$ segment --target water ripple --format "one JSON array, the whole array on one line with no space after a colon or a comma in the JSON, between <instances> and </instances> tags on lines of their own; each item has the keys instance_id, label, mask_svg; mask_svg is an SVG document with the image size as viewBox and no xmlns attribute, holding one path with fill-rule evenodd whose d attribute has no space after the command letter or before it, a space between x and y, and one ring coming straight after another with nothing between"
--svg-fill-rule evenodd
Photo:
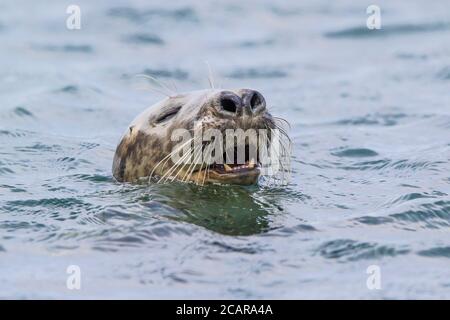
<instances>
[{"instance_id":1,"label":"water ripple","mask_svg":"<svg viewBox=\"0 0 450 320\"><path fill-rule=\"evenodd\" d=\"M164 43L163 39L158 36L154 34L144 33L137 33L135 34L128 35L124 37L123 36L123 41L126 42L134 44L138 44L147 45L151 44L152 45L163 45Z\"/></svg>"},{"instance_id":2,"label":"water ripple","mask_svg":"<svg viewBox=\"0 0 450 320\"><path fill-rule=\"evenodd\" d=\"M446 66L439 71L437 75L437 78L444 80L450 80L450 66Z\"/></svg>"},{"instance_id":3,"label":"water ripple","mask_svg":"<svg viewBox=\"0 0 450 320\"><path fill-rule=\"evenodd\" d=\"M287 72L284 71L280 69L276 68L271 69L266 67L262 67L264 68L258 68L238 69L227 74L228 77L238 79L246 79L267 78L283 78L288 76Z\"/></svg>"},{"instance_id":4,"label":"water ripple","mask_svg":"<svg viewBox=\"0 0 450 320\"><path fill-rule=\"evenodd\" d=\"M252 255L254 254L261 253L259 252L270 250L268 249L258 248L251 244L247 244L240 246L227 244L223 242L217 241L211 241L213 242L206 241L205 244L214 246L220 248L220 252L226 253L230 252L239 253L243 253Z\"/></svg>"},{"instance_id":5,"label":"water ripple","mask_svg":"<svg viewBox=\"0 0 450 320\"><path fill-rule=\"evenodd\" d=\"M441 164L446 164L442 161L417 161L409 159L396 160L386 159L378 159L380 160L363 161L355 162L349 165L347 163L331 162L333 164L337 167L346 170L376 170L378 171L390 169L413 171L422 170L438 170Z\"/></svg>"},{"instance_id":6,"label":"water ripple","mask_svg":"<svg viewBox=\"0 0 450 320\"><path fill-rule=\"evenodd\" d=\"M344 119L334 122L334 124L339 125L353 125L357 126L364 125L374 125L389 126L393 126L397 124L400 120L405 118L412 117L412 115L408 115L403 113L375 113L371 114L367 114L363 116L348 119Z\"/></svg>"},{"instance_id":7,"label":"water ripple","mask_svg":"<svg viewBox=\"0 0 450 320\"><path fill-rule=\"evenodd\" d=\"M29 110L22 106L18 106L13 110L14 114L20 117L34 117L33 113L29 111Z\"/></svg>"},{"instance_id":8,"label":"water ripple","mask_svg":"<svg viewBox=\"0 0 450 320\"><path fill-rule=\"evenodd\" d=\"M437 247L425 250L419 251L418 254L422 256L428 257L439 258L443 257L444 258L450 258L450 247L448 246L444 247Z\"/></svg>"},{"instance_id":9,"label":"water ripple","mask_svg":"<svg viewBox=\"0 0 450 320\"><path fill-rule=\"evenodd\" d=\"M86 44L76 44L54 45L50 44L48 45L43 45L35 46L33 47L37 50L53 52L72 53L78 53L89 54L94 52L94 48L92 45Z\"/></svg>"},{"instance_id":10,"label":"water ripple","mask_svg":"<svg viewBox=\"0 0 450 320\"><path fill-rule=\"evenodd\" d=\"M20 192L26 192L26 189L22 188L17 185L13 186L12 185L8 185L4 184L6 185L0 185L0 188L4 188L9 189L10 192L15 192L13 193Z\"/></svg>"},{"instance_id":11,"label":"water ripple","mask_svg":"<svg viewBox=\"0 0 450 320\"><path fill-rule=\"evenodd\" d=\"M450 29L450 24L446 22L438 22L434 23L414 24L403 24L391 25L383 26L383 28L378 30L371 30L364 26L351 27L337 31L334 31L325 33L325 36L329 38L345 38L356 39L360 38L383 37L391 36L396 35L404 35L418 33L429 32L446 31Z\"/></svg>"},{"instance_id":12,"label":"water ripple","mask_svg":"<svg viewBox=\"0 0 450 320\"><path fill-rule=\"evenodd\" d=\"M409 226L409 229L413 228L411 224L417 224L424 228L429 228L433 229L446 228L450 226L450 201L441 200L433 202L420 204L416 209L412 209L397 213L390 214L387 216L382 216L378 217L374 216L365 216L354 219L362 224L375 225L394 224L403 227Z\"/></svg>"},{"instance_id":13,"label":"water ripple","mask_svg":"<svg viewBox=\"0 0 450 320\"><path fill-rule=\"evenodd\" d=\"M379 154L378 153L370 149L364 148L340 148L333 151L332 150L331 154L338 157L351 157L349 158L358 157L371 157L376 156Z\"/></svg>"},{"instance_id":14,"label":"water ripple","mask_svg":"<svg viewBox=\"0 0 450 320\"><path fill-rule=\"evenodd\" d=\"M107 13L109 16L117 18L123 18L133 23L140 23L150 21L156 19L172 19L176 21L186 21L197 22L198 20L196 12L191 8L187 7L183 8L171 9L153 9L141 10L131 7L127 7L117 7L109 9Z\"/></svg>"},{"instance_id":15,"label":"water ripple","mask_svg":"<svg viewBox=\"0 0 450 320\"><path fill-rule=\"evenodd\" d=\"M375 243L363 242L347 239L340 239L325 242L316 249L315 253L327 259L336 259L346 261L351 261L365 259L379 259L386 256L393 257L399 255L407 254L409 250L405 248L397 248L393 246L383 245Z\"/></svg>"}]
</instances>

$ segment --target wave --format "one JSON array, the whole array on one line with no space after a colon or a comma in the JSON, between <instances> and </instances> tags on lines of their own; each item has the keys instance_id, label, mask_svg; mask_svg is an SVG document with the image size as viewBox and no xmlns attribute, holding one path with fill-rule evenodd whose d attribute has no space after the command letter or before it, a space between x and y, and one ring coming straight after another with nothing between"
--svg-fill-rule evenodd
<instances>
[{"instance_id":1,"label":"wave","mask_svg":"<svg viewBox=\"0 0 450 320\"><path fill-rule=\"evenodd\" d=\"M83 205L86 203L77 198L44 198L42 199L37 199L19 200L7 201L3 208L10 210L17 210L24 207L36 207L40 206L54 208L69 208L74 206Z\"/></svg>"},{"instance_id":2,"label":"wave","mask_svg":"<svg viewBox=\"0 0 450 320\"><path fill-rule=\"evenodd\" d=\"M2 175L13 174L14 172L13 170L8 167L0 167L0 175Z\"/></svg>"},{"instance_id":3,"label":"wave","mask_svg":"<svg viewBox=\"0 0 450 320\"><path fill-rule=\"evenodd\" d=\"M354 220L360 223L370 225L386 225L391 224L403 228L413 229L415 225L423 228L432 229L448 228L450 225L450 201L442 200L432 202L419 204L416 209L410 209L399 213L395 213L384 216L365 216L357 218ZM412 198L418 199L417 195Z\"/></svg>"},{"instance_id":4,"label":"wave","mask_svg":"<svg viewBox=\"0 0 450 320\"><path fill-rule=\"evenodd\" d=\"M54 52L69 53L78 53L89 54L94 52L95 51L93 46L89 44L71 44L59 45L47 44L49 45L45 45L33 46L34 49L42 51Z\"/></svg>"},{"instance_id":5,"label":"wave","mask_svg":"<svg viewBox=\"0 0 450 320\"><path fill-rule=\"evenodd\" d=\"M372 125L389 126L393 126L398 124L399 120L412 116L402 113L374 113L372 114L367 114L363 116L348 119L344 119L337 121L331 124L338 125L352 125L356 126L363 125Z\"/></svg>"},{"instance_id":6,"label":"wave","mask_svg":"<svg viewBox=\"0 0 450 320\"><path fill-rule=\"evenodd\" d=\"M318 229L313 226L309 224L303 223L290 227L285 227L273 228L270 232L261 234L262 237L288 237L292 236L297 235L300 233L315 232L319 231Z\"/></svg>"},{"instance_id":7,"label":"wave","mask_svg":"<svg viewBox=\"0 0 450 320\"><path fill-rule=\"evenodd\" d=\"M325 37L338 39L343 38L358 39L362 38L383 37L399 35L403 35L430 32L445 31L450 30L450 24L446 22L437 22L435 23L411 24L404 24L390 25L384 26L378 30L371 30L364 26L359 26L347 28L341 30L328 32L324 34Z\"/></svg>"},{"instance_id":8,"label":"wave","mask_svg":"<svg viewBox=\"0 0 450 320\"><path fill-rule=\"evenodd\" d=\"M133 23L139 24L143 23L157 19L172 19L178 21L184 21L197 22L198 20L197 14L195 10L189 7L185 7L174 9L157 9L159 8L151 9L145 9L141 10L131 7L122 6L124 7L118 7L112 8L107 11L107 15L114 18L122 18L127 20Z\"/></svg>"},{"instance_id":9,"label":"wave","mask_svg":"<svg viewBox=\"0 0 450 320\"><path fill-rule=\"evenodd\" d=\"M136 76L136 74L141 74L151 76L157 79L164 78L169 78L179 80L185 80L189 78L189 72L183 69L178 68L174 69L160 68L147 68L143 70L144 71L133 73L124 73L122 76L123 78L130 79Z\"/></svg>"},{"instance_id":10,"label":"wave","mask_svg":"<svg viewBox=\"0 0 450 320\"><path fill-rule=\"evenodd\" d=\"M367 157L373 157L378 155L378 153L370 149L364 148L340 148L336 150L331 152L332 155L339 157L348 157L352 158Z\"/></svg>"},{"instance_id":11,"label":"wave","mask_svg":"<svg viewBox=\"0 0 450 320\"><path fill-rule=\"evenodd\" d=\"M450 246L446 246L444 247L436 247L429 249L419 251L418 254L419 255L427 257L436 257L440 258L441 257L446 258L450 258Z\"/></svg>"},{"instance_id":12,"label":"wave","mask_svg":"<svg viewBox=\"0 0 450 320\"><path fill-rule=\"evenodd\" d=\"M10 192L18 193L23 192L27 192L27 190L18 186L18 185L13 186L11 185L7 185L3 184L5 185L0 185L0 189L1 188L9 189Z\"/></svg>"},{"instance_id":13,"label":"wave","mask_svg":"<svg viewBox=\"0 0 450 320\"><path fill-rule=\"evenodd\" d=\"M10 131L12 130L7 130L1 129L0 132L0 136L6 136L16 138L28 136L34 134L33 132L22 130L16 130Z\"/></svg>"},{"instance_id":14,"label":"wave","mask_svg":"<svg viewBox=\"0 0 450 320\"><path fill-rule=\"evenodd\" d=\"M444 66L437 74L437 78L443 80L450 80L450 66Z\"/></svg>"},{"instance_id":15,"label":"wave","mask_svg":"<svg viewBox=\"0 0 450 320\"><path fill-rule=\"evenodd\" d=\"M256 254L270 250L268 249L264 249L260 247L258 247L251 243L247 243L243 245L236 245L238 244L233 245L220 241L204 241L204 244L210 246L218 247L219 248L219 252L226 253L232 252L237 253L251 254L250 255Z\"/></svg>"},{"instance_id":16,"label":"wave","mask_svg":"<svg viewBox=\"0 0 450 320\"><path fill-rule=\"evenodd\" d=\"M131 34L123 37L122 40L125 42L133 44L144 45L162 45L166 42L160 37L154 34L144 33L134 33L136 34Z\"/></svg>"},{"instance_id":17,"label":"wave","mask_svg":"<svg viewBox=\"0 0 450 320\"><path fill-rule=\"evenodd\" d=\"M400 160L384 159L377 160L365 161L360 161L349 164L345 163L335 162L330 162L338 168L345 170L379 170L383 169L408 170L414 171L421 170L438 170L439 165L447 163L443 161L424 161L405 159Z\"/></svg>"},{"instance_id":18,"label":"wave","mask_svg":"<svg viewBox=\"0 0 450 320\"><path fill-rule=\"evenodd\" d=\"M244 69L240 68L227 74L228 77L236 79L245 79L268 78L284 78L288 76L288 73L280 69L276 68L270 69L272 68L252 68Z\"/></svg>"},{"instance_id":19,"label":"wave","mask_svg":"<svg viewBox=\"0 0 450 320\"><path fill-rule=\"evenodd\" d=\"M393 246L383 245L371 242L361 242L349 239L339 239L337 240L327 241L317 248L314 253L319 255L327 259L334 259L346 261L352 261L366 259L379 259L383 257L392 257L409 253L410 250L405 248L397 248Z\"/></svg>"},{"instance_id":20,"label":"wave","mask_svg":"<svg viewBox=\"0 0 450 320\"><path fill-rule=\"evenodd\" d=\"M17 106L13 111L14 114L20 117L34 117L33 113L26 108L22 106Z\"/></svg>"}]
</instances>

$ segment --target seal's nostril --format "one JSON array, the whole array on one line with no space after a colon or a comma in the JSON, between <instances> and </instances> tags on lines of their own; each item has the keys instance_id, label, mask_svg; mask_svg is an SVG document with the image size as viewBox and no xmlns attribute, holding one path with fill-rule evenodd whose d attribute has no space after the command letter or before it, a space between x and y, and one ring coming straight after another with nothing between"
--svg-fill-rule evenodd
<instances>
[{"instance_id":1,"label":"seal's nostril","mask_svg":"<svg viewBox=\"0 0 450 320\"><path fill-rule=\"evenodd\" d=\"M235 113L237 109L236 103L231 99L226 98L222 98L221 103L222 108L226 111L232 112Z\"/></svg>"},{"instance_id":2,"label":"seal's nostril","mask_svg":"<svg viewBox=\"0 0 450 320\"><path fill-rule=\"evenodd\" d=\"M255 108L262 104L262 101L260 95L258 93L254 93L250 101L250 105L253 110Z\"/></svg>"},{"instance_id":3,"label":"seal's nostril","mask_svg":"<svg viewBox=\"0 0 450 320\"><path fill-rule=\"evenodd\" d=\"M247 89L243 89L242 92L242 96L243 104L245 107L245 114L249 115L254 114L258 114L264 111L266 105L265 100L261 93L255 90Z\"/></svg>"}]
</instances>

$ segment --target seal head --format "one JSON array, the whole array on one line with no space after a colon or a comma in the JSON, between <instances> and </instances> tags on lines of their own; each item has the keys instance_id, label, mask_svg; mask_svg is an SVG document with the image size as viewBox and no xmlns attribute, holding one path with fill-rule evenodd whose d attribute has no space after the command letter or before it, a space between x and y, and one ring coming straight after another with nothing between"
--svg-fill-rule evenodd
<instances>
[{"instance_id":1,"label":"seal head","mask_svg":"<svg viewBox=\"0 0 450 320\"><path fill-rule=\"evenodd\" d=\"M167 98L142 112L130 125L116 149L113 165L113 175L119 182L131 182L148 177L154 177L161 181L173 180L192 181L199 183L219 183L248 185L256 183L260 174L259 157L249 159L250 150L253 146L247 141L240 141L245 152L244 161L237 161L236 154L232 160L222 164L201 162L186 163L182 161L174 161L172 156L174 152L180 152L182 144L178 141L172 141L176 130L183 129L191 133L200 128L204 132L211 129L224 134L229 129L255 130L264 129L269 131L276 128L275 120L267 110L264 97L257 91L249 89L239 89L235 90L208 90L196 91ZM193 139L184 143L184 147L194 145ZM194 146L191 161L195 156L195 152L200 150ZM202 143L200 148L203 152L208 145Z\"/></svg>"}]
</instances>

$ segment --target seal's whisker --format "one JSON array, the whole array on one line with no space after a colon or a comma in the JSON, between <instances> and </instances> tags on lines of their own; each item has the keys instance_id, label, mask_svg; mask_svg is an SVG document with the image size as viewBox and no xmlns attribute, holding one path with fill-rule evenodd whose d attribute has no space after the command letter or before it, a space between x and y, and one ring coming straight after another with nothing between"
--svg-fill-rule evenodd
<instances>
[{"instance_id":1,"label":"seal's whisker","mask_svg":"<svg viewBox=\"0 0 450 320\"><path fill-rule=\"evenodd\" d=\"M278 159L278 162L281 168L282 178L281 176L282 183L289 180L291 175L290 157L291 155L291 145L287 146L285 144L282 138L280 141L281 150L282 151L278 152L274 149L273 151L276 155ZM285 176L287 173L288 179L285 180ZM285 163L282 161L284 160L288 161Z\"/></svg>"},{"instance_id":2,"label":"seal's whisker","mask_svg":"<svg viewBox=\"0 0 450 320\"><path fill-rule=\"evenodd\" d=\"M202 155L201 151L200 154L196 155L197 152L201 150L202 146L196 146L193 151L193 157L194 157L191 165L189 166L187 171L184 177L183 176L183 181L186 182L190 177L198 162L202 156Z\"/></svg>"},{"instance_id":3,"label":"seal's whisker","mask_svg":"<svg viewBox=\"0 0 450 320\"><path fill-rule=\"evenodd\" d=\"M192 138L171 152L157 163L151 172L149 176L149 180L150 180L154 173L156 169L156 168L160 166L163 161L164 163L163 169L169 159L174 155L174 154L178 152L185 146L189 143L191 143L194 139Z\"/></svg>"},{"instance_id":4,"label":"seal's whisker","mask_svg":"<svg viewBox=\"0 0 450 320\"><path fill-rule=\"evenodd\" d=\"M279 180L284 181L284 177L285 169L283 164L279 159L279 162L278 162L281 168L282 169L278 172L281 172L281 179ZM276 175L271 175L271 177L274 181L275 184L276 179ZM280 158L279 153L274 150L272 151L278 156L276 157Z\"/></svg>"},{"instance_id":5,"label":"seal's whisker","mask_svg":"<svg viewBox=\"0 0 450 320\"><path fill-rule=\"evenodd\" d=\"M208 174L209 170L209 166L208 164L211 160L211 150L213 146L213 144L209 144L207 148L208 148L208 158L206 163L205 161L206 167L202 183L202 187L203 186L205 182L206 176Z\"/></svg>"},{"instance_id":6,"label":"seal's whisker","mask_svg":"<svg viewBox=\"0 0 450 320\"><path fill-rule=\"evenodd\" d=\"M183 156L175 163L170 167L168 169L163 175L158 182L163 181L167 181L168 178L170 178L170 174L172 174L179 166L182 163L188 158L190 157L190 153L185 153L187 154L183 154ZM172 152L171 154L173 154Z\"/></svg>"},{"instance_id":7,"label":"seal's whisker","mask_svg":"<svg viewBox=\"0 0 450 320\"><path fill-rule=\"evenodd\" d=\"M292 148L292 142L290 138L286 132L281 128L277 125L275 125L276 129L278 129L281 134L280 143L283 149L282 151L283 151L284 158L287 158L288 160L288 164L290 167L290 159ZM287 143L287 147L286 145Z\"/></svg>"},{"instance_id":8,"label":"seal's whisker","mask_svg":"<svg viewBox=\"0 0 450 320\"><path fill-rule=\"evenodd\" d=\"M287 154L288 152L289 154L292 149L292 143L290 139L287 135L287 134L281 131L280 131L282 135L280 141L280 143L283 147L285 152L286 150ZM287 142L287 147L286 145Z\"/></svg>"},{"instance_id":9,"label":"seal's whisker","mask_svg":"<svg viewBox=\"0 0 450 320\"><path fill-rule=\"evenodd\" d=\"M198 181L199 181L201 171L202 171L203 166L204 162L202 162L199 171L198 169L198 173L197 175L196 182L194 182L198 185L199 185Z\"/></svg>"},{"instance_id":10,"label":"seal's whisker","mask_svg":"<svg viewBox=\"0 0 450 320\"><path fill-rule=\"evenodd\" d=\"M157 93L159 93L167 97L171 97L171 95L161 90L155 89L157 88L149 87L136 87L136 89L141 90L148 90L153 91Z\"/></svg>"},{"instance_id":11,"label":"seal's whisker","mask_svg":"<svg viewBox=\"0 0 450 320\"><path fill-rule=\"evenodd\" d=\"M273 119L277 121L284 122L289 128L290 130L291 128L291 126L289 122L285 119L281 117L273 116L271 117L275 118Z\"/></svg>"},{"instance_id":12,"label":"seal's whisker","mask_svg":"<svg viewBox=\"0 0 450 320\"><path fill-rule=\"evenodd\" d=\"M172 80L171 79L171 83L175 93L178 94L178 89L174 81Z\"/></svg>"},{"instance_id":13,"label":"seal's whisker","mask_svg":"<svg viewBox=\"0 0 450 320\"><path fill-rule=\"evenodd\" d=\"M206 161L207 160L203 158L205 157L202 157L202 162L199 170L198 171L199 174L197 175L196 184L199 184L200 175L202 171L203 165L205 165L205 169L204 178L206 177L206 171L208 167L208 165ZM204 151L208 152L208 155L210 155L210 152L212 145L211 143L207 145L205 145ZM210 158L210 156L208 159L209 162ZM203 185L204 183L204 179L202 184Z\"/></svg>"},{"instance_id":14,"label":"seal's whisker","mask_svg":"<svg viewBox=\"0 0 450 320\"><path fill-rule=\"evenodd\" d=\"M205 168L204 170L202 184L200 185L204 186L205 185L206 177L209 171L209 167L205 162Z\"/></svg>"},{"instance_id":15,"label":"seal's whisker","mask_svg":"<svg viewBox=\"0 0 450 320\"><path fill-rule=\"evenodd\" d=\"M181 166L177 173L172 179L171 181L174 181L176 178L181 172L181 170L184 170L185 166L189 163L186 163L182 166ZM191 153L187 153L188 157L184 159L186 160L187 158L191 158L191 157L195 151L195 150L199 150L197 149L201 147L202 146L198 146L192 151L194 151L191 155ZM188 164L191 166L192 164L193 163ZM182 179L181 181L183 181Z\"/></svg>"},{"instance_id":16,"label":"seal's whisker","mask_svg":"<svg viewBox=\"0 0 450 320\"><path fill-rule=\"evenodd\" d=\"M152 177L154 172L159 165L163 162L164 162L164 167L167 162L173 154L180 151L182 147L193 140L194 139L191 139L184 144L170 153L157 163L150 174L149 179Z\"/></svg>"},{"instance_id":17,"label":"seal's whisker","mask_svg":"<svg viewBox=\"0 0 450 320\"><path fill-rule=\"evenodd\" d=\"M181 182L187 182L187 176L188 176L191 169L195 162L195 159L193 159L191 164L190 164L185 172L185 173L182 179L181 178Z\"/></svg>"},{"instance_id":18,"label":"seal's whisker","mask_svg":"<svg viewBox=\"0 0 450 320\"><path fill-rule=\"evenodd\" d=\"M170 174L172 174L179 166L179 165L183 163L185 159L189 157L191 155L188 153L186 153L175 163L168 169L166 173L162 176L158 182L158 183L161 181L166 181L171 177ZM172 180L173 182L173 179Z\"/></svg>"},{"instance_id":19,"label":"seal's whisker","mask_svg":"<svg viewBox=\"0 0 450 320\"><path fill-rule=\"evenodd\" d=\"M292 148L292 144L290 140L288 140L289 137L285 135L281 137L280 141L280 145L282 148L281 153L286 157L282 157L285 158L290 159L290 156Z\"/></svg>"},{"instance_id":20,"label":"seal's whisker","mask_svg":"<svg viewBox=\"0 0 450 320\"><path fill-rule=\"evenodd\" d=\"M204 180L203 178L202 186L204 186L206 178L207 175L209 177L210 168L209 165L206 169L206 171L204 175Z\"/></svg>"},{"instance_id":21,"label":"seal's whisker","mask_svg":"<svg viewBox=\"0 0 450 320\"><path fill-rule=\"evenodd\" d=\"M172 177L171 181L173 182L178 176L181 172L183 169L184 171L184 169L188 163L186 163L186 161L183 161L184 163L178 170L176 174ZM189 154L187 158L191 158L190 157L190 154ZM186 160L186 158L184 159L185 160Z\"/></svg>"},{"instance_id":22,"label":"seal's whisker","mask_svg":"<svg viewBox=\"0 0 450 320\"><path fill-rule=\"evenodd\" d=\"M192 167L192 166L196 166L195 165L196 158L192 158L192 162L187 169L185 173L185 174L181 180L183 182L187 182L187 178ZM194 150L193 155L195 157L195 154L196 150L195 152Z\"/></svg>"},{"instance_id":23,"label":"seal's whisker","mask_svg":"<svg viewBox=\"0 0 450 320\"><path fill-rule=\"evenodd\" d=\"M172 89L167 86L162 80L160 80L153 76L146 74L136 74L135 77L143 77L153 81L161 87L162 87L168 90L168 91L172 91Z\"/></svg>"},{"instance_id":24,"label":"seal's whisker","mask_svg":"<svg viewBox=\"0 0 450 320\"><path fill-rule=\"evenodd\" d=\"M208 79L211 89L215 89L213 75L211 67L208 61L205 61L206 64L208 68Z\"/></svg>"},{"instance_id":25,"label":"seal's whisker","mask_svg":"<svg viewBox=\"0 0 450 320\"><path fill-rule=\"evenodd\" d=\"M169 158L172 154L173 153L170 153L157 163L151 172L148 179L149 179L149 182L153 176L154 171L155 173L156 168L160 166L163 161L167 162Z\"/></svg>"},{"instance_id":26,"label":"seal's whisker","mask_svg":"<svg viewBox=\"0 0 450 320\"><path fill-rule=\"evenodd\" d=\"M142 77L151 80L155 83L160 87L167 90L166 92L159 90L160 93L163 93L169 97L177 93L175 92L168 86L162 81L152 76L145 74L136 74L135 77ZM152 88L153 90L158 91L158 89L154 88Z\"/></svg>"},{"instance_id":27,"label":"seal's whisker","mask_svg":"<svg viewBox=\"0 0 450 320\"><path fill-rule=\"evenodd\" d=\"M276 129L278 129L283 136L288 140L291 145L292 143L292 142L290 138L285 129L278 124L274 123L273 123Z\"/></svg>"},{"instance_id":28,"label":"seal's whisker","mask_svg":"<svg viewBox=\"0 0 450 320\"><path fill-rule=\"evenodd\" d=\"M202 160L200 168L197 172L200 173L197 175L196 184L199 184L200 174L202 171L203 165L205 165L205 171L208 167L208 165L203 156L201 160ZM208 155L210 155L211 147L212 149L213 145L214 144L210 143L206 145L204 145L204 150L202 146L202 156L204 151L208 152ZM206 171L204 177L204 179L206 175ZM208 162L210 159L211 158L208 158Z\"/></svg>"},{"instance_id":29,"label":"seal's whisker","mask_svg":"<svg viewBox=\"0 0 450 320\"><path fill-rule=\"evenodd\" d=\"M282 143L283 148L282 152L282 156L280 160L281 161L286 161L287 172L288 174L288 179L290 179L291 173L291 163L292 147L291 145L287 146L286 146L283 144Z\"/></svg>"},{"instance_id":30,"label":"seal's whisker","mask_svg":"<svg viewBox=\"0 0 450 320\"><path fill-rule=\"evenodd\" d=\"M198 154L200 155L195 156L195 154L198 150L202 148L202 146L198 146L196 147L195 147L193 152L194 158L192 163L189 167L183 179L184 182L188 180L191 176L194 169L197 161L201 159L202 153Z\"/></svg>"},{"instance_id":31,"label":"seal's whisker","mask_svg":"<svg viewBox=\"0 0 450 320\"><path fill-rule=\"evenodd\" d=\"M195 183L196 184L198 185L200 183L198 183L200 176L200 174L202 170L204 163L205 163L203 158L203 156L201 160L202 160L200 167L200 169L196 172L198 172L197 177Z\"/></svg>"}]
</instances>

